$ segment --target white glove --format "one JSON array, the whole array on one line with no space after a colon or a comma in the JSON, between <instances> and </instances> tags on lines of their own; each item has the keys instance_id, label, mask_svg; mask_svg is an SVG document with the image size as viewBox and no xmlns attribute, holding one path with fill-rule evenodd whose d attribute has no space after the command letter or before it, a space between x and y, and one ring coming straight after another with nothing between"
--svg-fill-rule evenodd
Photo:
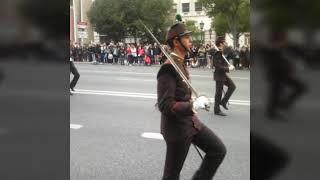
<instances>
[{"instance_id":1,"label":"white glove","mask_svg":"<svg viewBox=\"0 0 320 180\"><path fill-rule=\"evenodd\" d=\"M193 108L196 110L201 109L205 109L209 107L210 107L210 103L208 98L204 96L199 96L198 99L197 97L193 103Z\"/></svg>"},{"instance_id":2,"label":"white glove","mask_svg":"<svg viewBox=\"0 0 320 180\"><path fill-rule=\"evenodd\" d=\"M232 65L229 66L229 71L231 71L235 69L236 68Z\"/></svg>"}]
</instances>

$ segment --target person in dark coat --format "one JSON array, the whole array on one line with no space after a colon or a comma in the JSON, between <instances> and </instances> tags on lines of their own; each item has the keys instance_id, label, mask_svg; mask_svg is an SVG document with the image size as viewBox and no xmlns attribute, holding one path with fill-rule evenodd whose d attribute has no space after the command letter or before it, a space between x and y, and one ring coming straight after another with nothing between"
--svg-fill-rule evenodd
<instances>
[{"instance_id":1,"label":"person in dark coat","mask_svg":"<svg viewBox=\"0 0 320 180\"><path fill-rule=\"evenodd\" d=\"M226 147L222 142L210 129L200 122L200 121L194 110L201 109L205 109L209 103L208 99L202 96L193 101L191 97L192 93L191 90L178 73L170 61L166 60L159 70L157 77L157 105L161 114L161 133L163 136L167 146L164 170L162 180L178 180L191 143L192 144L196 145L206 153L202 162L199 168L194 175L192 179L195 180L211 180L215 174L219 166L222 162L226 154ZM185 25L182 23L177 23L171 26L167 34L167 43L170 47L172 51L170 55L178 67L187 79L189 79L189 73L184 62L184 57L192 46L190 31L187 31Z\"/></svg>"},{"instance_id":2,"label":"person in dark coat","mask_svg":"<svg viewBox=\"0 0 320 180\"><path fill-rule=\"evenodd\" d=\"M230 70L234 70L234 66L232 65L229 66L228 64L223 57L223 52L225 44L225 40L224 37L218 37L216 41L216 46L217 46L219 50L214 53L213 59L214 63L212 65L212 69L214 64L215 68L214 75L214 79L216 82L216 88L215 97L214 112L216 115L225 116L227 115L221 111L220 106L221 104L224 108L224 109L228 110L227 104L232 94L236 88L235 84L227 74ZM223 98L222 100L223 85L224 86L225 84L228 88L228 89Z\"/></svg>"}]
</instances>

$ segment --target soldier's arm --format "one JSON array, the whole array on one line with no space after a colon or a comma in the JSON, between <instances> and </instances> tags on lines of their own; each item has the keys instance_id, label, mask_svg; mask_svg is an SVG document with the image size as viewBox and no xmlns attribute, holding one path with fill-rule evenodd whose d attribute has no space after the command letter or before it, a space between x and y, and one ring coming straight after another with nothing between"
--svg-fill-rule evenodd
<instances>
[{"instance_id":1,"label":"soldier's arm","mask_svg":"<svg viewBox=\"0 0 320 180\"><path fill-rule=\"evenodd\" d=\"M158 76L158 84L157 88L158 94L158 105L160 112L167 115L184 116L193 114L192 107L192 102L188 101L176 101L175 99L176 81L175 77L168 73L161 74L163 75Z\"/></svg>"},{"instance_id":2,"label":"soldier's arm","mask_svg":"<svg viewBox=\"0 0 320 180\"><path fill-rule=\"evenodd\" d=\"M215 54L214 58L215 62L216 60L215 67L217 70L218 71L229 72L229 68L226 64L225 66L224 60L222 56L222 52L221 51L217 51Z\"/></svg>"}]
</instances>

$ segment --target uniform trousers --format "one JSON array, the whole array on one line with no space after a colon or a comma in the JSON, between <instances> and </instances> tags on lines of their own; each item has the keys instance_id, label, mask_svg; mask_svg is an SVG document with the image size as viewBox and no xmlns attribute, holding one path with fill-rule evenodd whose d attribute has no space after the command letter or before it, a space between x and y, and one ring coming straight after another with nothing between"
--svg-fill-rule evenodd
<instances>
[{"instance_id":1,"label":"uniform trousers","mask_svg":"<svg viewBox=\"0 0 320 180\"><path fill-rule=\"evenodd\" d=\"M221 111L220 108L220 104L228 102L232 94L236 88L236 87L233 81L227 76L226 79L226 81L216 81L216 88L215 99L214 112L217 113ZM225 84L228 88L227 91L224 96L222 100L221 101L222 95L223 87Z\"/></svg>"},{"instance_id":2,"label":"uniform trousers","mask_svg":"<svg viewBox=\"0 0 320 180\"><path fill-rule=\"evenodd\" d=\"M222 162L226 154L226 147L218 137L207 127L204 124L200 131L195 135L188 138L183 139L174 141L166 140L167 147L165 165L162 180L179 180L180 172L182 168L190 147L191 143L197 146L206 153L202 162L199 168L194 175L192 179L195 180L211 180L215 174L219 166Z\"/></svg>"},{"instance_id":3,"label":"uniform trousers","mask_svg":"<svg viewBox=\"0 0 320 180\"><path fill-rule=\"evenodd\" d=\"M70 70L74 77L73 78L70 84L70 88L73 89L76 85L80 76L80 75L73 62L71 60L70 62Z\"/></svg>"}]
</instances>

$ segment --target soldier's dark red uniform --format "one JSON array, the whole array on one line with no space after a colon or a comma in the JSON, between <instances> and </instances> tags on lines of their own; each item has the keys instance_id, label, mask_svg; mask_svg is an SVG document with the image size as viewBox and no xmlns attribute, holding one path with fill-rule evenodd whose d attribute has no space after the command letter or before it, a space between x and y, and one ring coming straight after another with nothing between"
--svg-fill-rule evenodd
<instances>
[{"instance_id":1,"label":"soldier's dark red uniform","mask_svg":"<svg viewBox=\"0 0 320 180\"><path fill-rule=\"evenodd\" d=\"M191 143L195 144L203 150L206 154L200 167L193 177L194 180L207 180L212 179L218 167L221 163L226 153L226 149L221 141L209 128L202 124L193 110L193 103L191 97L192 93L190 89L177 72L169 61L166 61L161 67L157 75L157 83L158 106L161 113L161 132L166 142L167 147L165 165L162 180L178 180ZM176 39L182 44L182 42L178 39L191 33L185 30L185 25L181 23L177 23L170 28L167 37L168 43L173 49L171 56L184 75L189 79L189 73L184 63L184 59L175 54L175 47L172 47L173 45L172 41ZM184 46L185 54L188 49Z\"/></svg>"},{"instance_id":2,"label":"soldier's dark red uniform","mask_svg":"<svg viewBox=\"0 0 320 180\"><path fill-rule=\"evenodd\" d=\"M215 102L214 107L214 113L217 115L225 116L225 114L221 111L220 106L221 105L226 109L228 109L226 105L230 98L236 88L235 84L227 74L225 74L229 72L229 66L227 62L225 60L222 55L223 52L221 50L214 52L213 59L214 63L212 65L212 69L214 65L214 69L215 67L214 75L214 79L216 82ZM225 41L223 37L218 37L216 44L219 47ZM228 87L228 89L223 98L222 97L223 87L224 85Z\"/></svg>"}]
</instances>

